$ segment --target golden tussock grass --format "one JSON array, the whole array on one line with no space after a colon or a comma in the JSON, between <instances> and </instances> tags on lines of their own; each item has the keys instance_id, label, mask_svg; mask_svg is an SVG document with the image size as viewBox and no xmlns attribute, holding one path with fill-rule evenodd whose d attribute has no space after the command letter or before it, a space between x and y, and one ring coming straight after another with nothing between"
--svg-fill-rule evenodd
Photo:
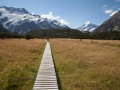
<instances>
[{"instance_id":1,"label":"golden tussock grass","mask_svg":"<svg viewBox=\"0 0 120 90\"><path fill-rule=\"evenodd\" d=\"M33 39L29 40L21 39L9 39L1 40L0 38L0 90L32 90L34 82L36 77L40 62L44 49L45 45L45 41L41 39Z\"/></svg>"},{"instance_id":2,"label":"golden tussock grass","mask_svg":"<svg viewBox=\"0 0 120 90\"><path fill-rule=\"evenodd\" d=\"M64 90L119 90L120 86L120 41L108 40L84 40L84 39L81 41L77 39L51 39L50 41L52 49L54 60L59 77L61 85L61 89Z\"/></svg>"}]
</instances>

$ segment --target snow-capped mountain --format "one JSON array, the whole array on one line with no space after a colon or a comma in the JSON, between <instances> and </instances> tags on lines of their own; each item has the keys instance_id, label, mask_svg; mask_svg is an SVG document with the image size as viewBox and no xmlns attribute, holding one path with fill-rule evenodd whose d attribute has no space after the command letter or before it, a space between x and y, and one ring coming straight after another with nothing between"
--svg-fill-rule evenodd
<instances>
[{"instance_id":1,"label":"snow-capped mountain","mask_svg":"<svg viewBox=\"0 0 120 90\"><path fill-rule=\"evenodd\" d=\"M28 12L26 9L22 8L17 8L11 7L1 6L0 9L0 25L1 23L4 27L12 32L19 32L17 33L23 34L31 30L42 29L50 29L65 28L69 28L69 27L65 25L60 23L59 21L47 19L48 18L43 18L38 15L34 15Z\"/></svg>"},{"instance_id":2,"label":"snow-capped mountain","mask_svg":"<svg viewBox=\"0 0 120 90\"><path fill-rule=\"evenodd\" d=\"M3 32L9 33L7 32L10 32L6 29L0 24L0 33Z\"/></svg>"},{"instance_id":3,"label":"snow-capped mountain","mask_svg":"<svg viewBox=\"0 0 120 90\"><path fill-rule=\"evenodd\" d=\"M94 24L93 25L90 21L86 21L88 22L85 22L82 26L77 28L79 30L83 32L86 31L93 32L98 26Z\"/></svg>"}]
</instances>

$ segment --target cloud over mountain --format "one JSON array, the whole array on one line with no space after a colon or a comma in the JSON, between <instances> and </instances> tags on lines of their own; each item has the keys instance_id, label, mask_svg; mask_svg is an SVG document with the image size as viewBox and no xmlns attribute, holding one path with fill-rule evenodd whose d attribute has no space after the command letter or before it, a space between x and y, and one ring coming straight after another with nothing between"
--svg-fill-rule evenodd
<instances>
[{"instance_id":1,"label":"cloud over mountain","mask_svg":"<svg viewBox=\"0 0 120 90\"><path fill-rule=\"evenodd\" d=\"M117 5L110 7L108 6L110 5L105 5L104 4L103 9L106 14L109 14L110 18L112 16L120 10L120 8L118 8L118 5ZM119 1L120 3L120 0L115 0L118 2Z\"/></svg>"},{"instance_id":2,"label":"cloud over mountain","mask_svg":"<svg viewBox=\"0 0 120 90\"><path fill-rule=\"evenodd\" d=\"M54 17L53 12L50 11L48 14L41 14L41 17L44 18L50 19L53 20L57 20L61 23L65 25L69 25L69 22L68 22L61 18L61 16L55 16Z\"/></svg>"},{"instance_id":3,"label":"cloud over mountain","mask_svg":"<svg viewBox=\"0 0 120 90\"><path fill-rule=\"evenodd\" d=\"M107 14L112 13L113 10L105 10L104 12Z\"/></svg>"}]
</instances>

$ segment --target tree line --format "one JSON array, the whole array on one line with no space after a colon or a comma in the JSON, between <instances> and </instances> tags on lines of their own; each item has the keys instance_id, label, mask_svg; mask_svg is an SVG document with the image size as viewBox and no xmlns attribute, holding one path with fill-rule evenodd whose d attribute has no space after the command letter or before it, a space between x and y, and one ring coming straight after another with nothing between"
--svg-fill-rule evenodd
<instances>
[{"instance_id":1,"label":"tree line","mask_svg":"<svg viewBox=\"0 0 120 90\"><path fill-rule=\"evenodd\" d=\"M80 30L70 29L46 29L42 30L32 30L27 33L23 35L19 34L15 32L10 33L12 32L7 33L5 32L0 32L0 37L1 39L10 38L26 38L27 40L35 38L43 38L41 39L46 38L65 38L80 39L95 39L110 40L120 40L120 31L114 31L116 30L112 31L109 31L97 33L84 32L78 31Z\"/></svg>"},{"instance_id":2,"label":"tree line","mask_svg":"<svg viewBox=\"0 0 120 90\"><path fill-rule=\"evenodd\" d=\"M66 38L81 39L95 39L110 40L120 40L120 31L115 30L113 31L108 31L96 33L92 33L85 31L87 32L82 32L78 30L74 29L47 29L49 30L45 29L47 30L33 30L27 33L26 34L26 35L30 35L31 37L38 38Z\"/></svg>"},{"instance_id":3,"label":"tree line","mask_svg":"<svg viewBox=\"0 0 120 90\"><path fill-rule=\"evenodd\" d=\"M34 38L29 35L23 35L19 34L16 32L8 33L4 32L0 32L0 37L1 39L5 39L18 38L19 39L24 38L28 40L31 39L32 39Z\"/></svg>"}]
</instances>

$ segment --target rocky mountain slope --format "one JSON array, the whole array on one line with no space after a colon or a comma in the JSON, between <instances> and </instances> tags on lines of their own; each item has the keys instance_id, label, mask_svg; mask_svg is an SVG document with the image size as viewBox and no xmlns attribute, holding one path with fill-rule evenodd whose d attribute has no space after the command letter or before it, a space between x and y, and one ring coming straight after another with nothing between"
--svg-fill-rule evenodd
<instances>
[{"instance_id":1,"label":"rocky mountain slope","mask_svg":"<svg viewBox=\"0 0 120 90\"><path fill-rule=\"evenodd\" d=\"M93 32L98 26L94 24L93 25L90 21L86 21L88 22L85 22L82 26L77 28L77 30L79 30L83 32L86 31Z\"/></svg>"},{"instance_id":2,"label":"rocky mountain slope","mask_svg":"<svg viewBox=\"0 0 120 90\"><path fill-rule=\"evenodd\" d=\"M6 29L0 24L0 32L4 32L7 33L10 32Z\"/></svg>"},{"instance_id":3,"label":"rocky mountain slope","mask_svg":"<svg viewBox=\"0 0 120 90\"><path fill-rule=\"evenodd\" d=\"M119 11L111 17L99 26L94 32L95 33L101 32L110 31L116 30L120 31L120 11Z\"/></svg>"},{"instance_id":4,"label":"rocky mountain slope","mask_svg":"<svg viewBox=\"0 0 120 90\"><path fill-rule=\"evenodd\" d=\"M65 28L69 28L69 27L60 23L59 21L47 19L48 18L43 18L38 15L34 15L28 12L26 9L22 8L17 8L11 7L1 6L0 9L0 24L1 24L7 29L12 32L17 32L21 34L23 34L31 30L44 29L50 29Z\"/></svg>"}]
</instances>

